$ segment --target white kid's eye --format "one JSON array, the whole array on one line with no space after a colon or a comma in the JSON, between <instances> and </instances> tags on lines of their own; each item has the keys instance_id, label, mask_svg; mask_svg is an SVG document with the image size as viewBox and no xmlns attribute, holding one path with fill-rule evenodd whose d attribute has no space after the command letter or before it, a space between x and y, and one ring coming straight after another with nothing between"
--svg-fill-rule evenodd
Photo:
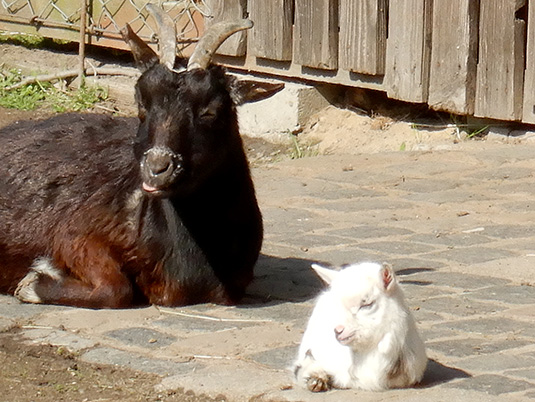
<instances>
[{"instance_id":1,"label":"white kid's eye","mask_svg":"<svg viewBox=\"0 0 535 402\"><path fill-rule=\"evenodd\" d=\"M360 309L365 309L363 310L369 309L374 306L375 302L376 301L371 301L369 302L363 302L363 304L361 304Z\"/></svg>"}]
</instances>

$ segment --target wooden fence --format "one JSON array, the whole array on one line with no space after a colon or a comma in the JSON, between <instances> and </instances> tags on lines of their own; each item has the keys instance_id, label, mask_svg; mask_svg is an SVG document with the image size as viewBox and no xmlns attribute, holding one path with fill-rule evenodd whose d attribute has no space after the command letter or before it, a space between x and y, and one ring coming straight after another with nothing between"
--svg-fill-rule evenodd
<instances>
[{"instance_id":1,"label":"wooden fence","mask_svg":"<svg viewBox=\"0 0 535 402\"><path fill-rule=\"evenodd\" d=\"M532 90L535 82L535 6L530 8L528 0L188 0L176 1L152 1L168 7L172 3L191 2L188 20L195 21L196 33L182 36L192 42L205 25L219 20L248 16L255 22L255 27L247 34L234 35L219 51L219 60L235 68L282 76L385 91L389 97L410 102L429 104L432 108L463 115L535 123L535 94ZM101 5L90 10L116 5L116 12L107 16L115 21L126 22L135 17L121 18L121 9L134 4L143 17L145 0L87 0ZM8 0L0 2L0 30L15 13L1 9ZM100 26L93 23L93 34L88 37L89 42L111 45L101 40L107 36L94 30ZM62 0L32 0L58 3ZM17 0L22 4L31 0ZM144 15L143 24L149 25ZM154 39L149 31L147 37Z\"/></svg>"}]
</instances>

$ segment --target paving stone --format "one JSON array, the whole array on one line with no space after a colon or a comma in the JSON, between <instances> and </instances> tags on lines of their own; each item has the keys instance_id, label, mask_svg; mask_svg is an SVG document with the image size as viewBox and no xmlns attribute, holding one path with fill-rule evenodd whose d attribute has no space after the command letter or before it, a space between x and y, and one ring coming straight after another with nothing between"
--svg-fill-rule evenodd
<instances>
[{"instance_id":1,"label":"paving stone","mask_svg":"<svg viewBox=\"0 0 535 402\"><path fill-rule=\"evenodd\" d=\"M242 305L237 308L235 312L236 316L244 319L257 320L263 320L280 321L288 323L292 322L299 323L308 321L308 318L311 313L315 297L310 299L310 303L298 303L294 302L290 303L274 303L255 305Z\"/></svg>"},{"instance_id":2,"label":"paving stone","mask_svg":"<svg viewBox=\"0 0 535 402\"><path fill-rule=\"evenodd\" d=\"M411 280L420 280L437 286L446 286L463 290L474 290L507 284L511 281L504 279L491 277L480 275L476 275L457 272L424 271L426 272L415 273L411 276Z\"/></svg>"},{"instance_id":3,"label":"paving stone","mask_svg":"<svg viewBox=\"0 0 535 402\"><path fill-rule=\"evenodd\" d=\"M350 200L343 200L317 205L314 207L332 211L345 212L363 212L369 213L375 210L396 210L411 209L411 203L391 199L386 197L374 197L372 198L365 198Z\"/></svg>"},{"instance_id":4,"label":"paving stone","mask_svg":"<svg viewBox=\"0 0 535 402\"><path fill-rule=\"evenodd\" d=\"M218 395L224 395L230 401L236 402L257 401L263 401L262 396L275 389L291 386L292 382L287 370L270 370L255 364L233 360L221 360L200 369L196 369L194 375L186 373L172 376L164 379L156 388L158 392L171 389L181 388L198 390L198 392L214 398Z\"/></svg>"},{"instance_id":5,"label":"paving stone","mask_svg":"<svg viewBox=\"0 0 535 402\"><path fill-rule=\"evenodd\" d=\"M515 377L523 377L528 380L535 381L535 370L531 369L521 369L517 370L508 370L503 374L511 375Z\"/></svg>"},{"instance_id":6,"label":"paving stone","mask_svg":"<svg viewBox=\"0 0 535 402\"><path fill-rule=\"evenodd\" d=\"M512 212L531 212L535 211L535 202L530 199L519 200L521 201L507 202L501 203L501 207L505 210ZM529 192L535 194L535 184L531 186L534 190Z\"/></svg>"},{"instance_id":7,"label":"paving stone","mask_svg":"<svg viewBox=\"0 0 535 402\"><path fill-rule=\"evenodd\" d=\"M483 233L487 236L493 237L501 239L512 239L528 237L535 237L535 225L486 225Z\"/></svg>"},{"instance_id":8,"label":"paving stone","mask_svg":"<svg viewBox=\"0 0 535 402\"><path fill-rule=\"evenodd\" d=\"M177 338L149 328L126 328L124 329L120 329L107 332L105 335L109 337L117 340L127 345L141 346L145 348L154 349L165 347L170 345L177 340Z\"/></svg>"},{"instance_id":9,"label":"paving stone","mask_svg":"<svg viewBox=\"0 0 535 402\"><path fill-rule=\"evenodd\" d=\"M144 357L133 353L111 348L104 348L102 347L93 349L81 355L81 360L91 363L125 366L138 371L163 375L190 374L204 366L197 362L185 362L181 363L168 360L164 360Z\"/></svg>"},{"instance_id":10,"label":"paving stone","mask_svg":"<svg viewBox=\"0 0 535 402\"><path fill-rule=\"evenodd\" d=\"M453 181L439 180L435 179L431 180L425 179L413 179L415 178L407 178L399 184L398 188L404 191L416 193L422 193L426 194L434 192L442 192L445 190L457 188L459 184Z\"/></svg>"},{"instance_id":11,"label":"paving stone","mask_svg":"<svg viewBox=\"0 0 535 402\"><path fill-rule=\"evenodd\" d=\"M438 297L428 299L420 301L419 306L420 308L441 313L444 313L458 317L468 317L487 313L487 314L505 310L506 307L488 303L483 303L472 300L462 295L457 295L459 296Z\"/></svg>"},{"instance_id":12,"label":"paving stone","mask_svg":"<svg viewBox=\"0 0 535 402\"><path fill-rule=\"evenodd\" d=\"M378 241L380 242L360 243L359 246L360 248L369 249L376 251L393 255L407 255L424 253L429 252L435 249L435 247L424 244L407 241L408 242L394 241Z\"/></svg>"},{"instance_id":13,"label":"paving stone","mask_svg":"<svg viewBox=\"0 0 535 402\"><path fill-rule=\"evenodd\" d=\"M427 365L422 382L422 385L425 387L436 386L440 384L444 384L457 379L469 378L471 375L462 370L452 366L448 366L441 363L433 359L429 359Z\"/></svg>"},{"instance_id":14,"label":"paving stone","mask_svg":"<svg viewBox=\"0 0 535 402\"><path fill-rule=\"evenodd\" d=\"M516 392L533 388L532 384L523 381L513 380L504 376L494 375L481 375L475 377L452 383L447 385L447 387L466 389L475 390L484 393L494 395L504 395L504 394Z\"/></svg>"},{"instance_id":15,"label":"paving stone","mask_svg":"<svg viewBox=\"0 0 535 402\"><path fill-rule=\"evenodd\" d=\"M264 220L264 228L266 233L270 236L283 235L299 233L308 233L317 230L321 230L329 227L329 223L323 222L312 213L304 211L293 212L287 209L277 208L263 208L262 212ZM284 225L280 223L284 221Z\"/></svg>"},{"instance_id":16,"label":"paving stone","mask_svg":"<svg viewBox=\"0 0 535 402\"><path fill-rule=\"evenodd\" d=\"M317 261L325 265L338 266L364 261L376 261L383 262L388 261L389 254L377 252L370 250L364 250L354 247L345 247L340 249L338 248L326 251L310 253L311 257L315 257Z\"/></svg>"},{"instance_id":17,"label":"paving stone","mask_svg":"<svg viewBox=\"0 0 535 402\"><path fill-rule=\"evenodd\" d=\"M16 299L12 297L4 295L0 301L0 317L15 319L22 319L26 320L37 316L46 311L63 311L69 309L68 307L58 306L51 306L36 304L21 303Z\"/></svg>"},{"instance_id":18,"label":"paving stone","mask_svg":"<svg viewBox=\"0 0 535 402\"><path fill-rule=\"evenodd\" d=\"M420 325L420 333L423 340L427 342L430 341L440 340L453 338L458 336L458 332L451 328L446 327L442 326L439 329L434 321L443 322L444 318L437 313L428 313L430 314L434 314L436 318L435 320L423 321L425 320L418 320L417 323L425 322L426 324L431 322L434 325L430 328L422 328ZM416 314L415 317L419 317Z\"/></svg>"},{"instance_id":19,"label":"paving stone","mask_svg":"<svg viewBox=\"0 0 535 402\"><path fill-rule=\"evenodd\" d=\"M433 245L442 245L450 247L463 247L488 243L489 241L489 237L483 236L477 233L456 233L454 234L419 234L409 237L408 240Z\"/></svg>"},{"instance_id":20,"label":"paving stone","mask_svg":"<svg viewBox=\"0 0 535 402\"><path fill-rule=\"evenodd\" d=\"M453 340L446 340L431 342L427 342L426 346L430 349L438 351L445 355L450 356L464 357L489 354L506 351L510 349L516 349L531 344L531 341L515 339L511 340L503 340L493 341L483 338L468 338L460 339L458 338Z\"/></svg>"},{"instance_id":21,"label":"paving stone","mask_svg":"<svg viewBox=\"0 0 535 402\"><path fill-rule=\"evenodd\" d=\"M350 246L354 245L358 239L354 239L346 237L332 236L309 233L302 236L297 236L293 239L296 245L301 248L307 249L311 249L317 247L324 247L333 246L340 247L345 245Z\"/></svg>"},{"instance_id":22,"label":"paving stone","mask_svg":"<svg viewBox=\"0 0 535 402\"><path fill-rule=\"evenodd\" d=\"M483 317L481 318L471 319L460 321L453 321L441 324L437 324L437 327L442 328L447 328L459 332L492 336L493 335L504 335L527 336L531 337L535 335L535 329L532 324L517 320L501 317Z\"/></svg>"},{"instance_id":23,"label":"paving stone","mask_svg":"<svg viewBox=\"0 0 535 402\"><path fill-rule=\"evenodd\" d=\"M22 336L30 340L34 343L43 344L47 344L55 346L62 346L71 351L79 351L93 347L99 343L96 340L83 337L71 332L53 329L23 329Z\"/></svg>"},{"instance_id":24,"label":"paving stone","mask_svg":"<svg viewBox=\"0 0 535 402\"><path fill-rule=\"evenodd\" d=\"M498 301L513 304L535 304L535 287L531 286L496 286L469 293L469 296L477 299Z\"/></svg>"},{"instance_id":25,"label":"paving stone","mask_svg":"<svg viewBox=\"0 0 535 402\"><path fill-rule=\"evenodd\" d=\"M477 247L459 247L443 251L433 253L429 253L432 258L437 258L451 261L455 261L464 264L476 264L494 260L503 259L517 255L516 253L507 250L484 247Z\"/></svg>"},{"instance_id":26,"label":"paving stone","mask_svg":"<svg viewBox=\"0 0 535 402\"><path fill-rule=\"evenodd\" d=\"M14 320L0 317L0 332L4 332L7 331L16 325L16 323Z\"/></svg>"},{"instance_id":27,"label":"paving stone","mask_svg":"<svg viewBox=\"0 0 535 402\"><path fill-rule=\"evenodd\" d=\"M344 229L330 230L325 233L329 235L334 235L356 239L362 239L379 238L395 236L401 236L408 235L413 233L412 231L407 229L390 227L384 226L377 226L359 225Z\"/></svg>"},{"instance_id":28,"label":"paving stone","mask_svg":"<svg viewBox=\"0 0 535 402\"><path fill-rule=\"evenodd\" d=\"M500 168L495 170L490 169L486 169L485 171L478 172L470 175L470 177L474 179L497 180L501 183L509 181L513 181L527 179L531 179L533 176L533 170L521 167L514 167L510 166L508 167L500 166Z\"/></svg>"},{"instance_id":29,"label":"paving stone","mask_svg":"<svg viewBox=\"0 0 535 402\"><path fill-rule=\"evenodd\" d=\"M443 191L436 191L431 193L419 192L406 194L402 196L403 200L414 202L422 202L431 203L437 205L441 205L449 203L452 203L458 206L460 213L463 207L471 202L475 202L488 201L490 197L486 194L480 193L467 192L465 188L458 188L453 190Z\"/></svg>"},{"instance_id":30,"label":"paving stone","mask_svg":"<svg viewBox=\"0 0 535 402\"><path fill-rule=\"evenodd\" d=\"M253 325L249 323L231 322L212 320L197 319L189 317L168 317L154 321L152 324L157 327L163 328L168 331L176 332L177 335L190 334L199 334L220 331L233 329ZM165 343L169 344L174 342L175 339L170 339ZM148 338L152 340L157 338ZM156 347L159 345L153 345Z\"/></svg>"},{"instance_id":31,"label":"paving stone","mask_svg":"<svg viewBox=\"0 0 535 402\"><path fill-rule=\"evenodd\" d=\"M436 270L445 266L445 263L428 259L408 258L388 258L388 263L392 265L398 275L411 275L418 272L432 272Z\"/></svg>"},{"instance_id":32,"label":"paving stone","mask_svg":"<svg viewBox=\"0 0 535 402\"><path fill-rule=\"evenodd\" d=\"M382 191L373 190L369 188L358 187L356 188L339 188L332 190L325 188L320 188L313 191L309 191L307 195L315 197L322 200L335 200L337 201L342 200L355 199L369 197L378 197L385 196L388 194Z\"/></svg>"},{"instance_id":33,"label":"paving stone","mask_svg":"<svg viewBox=\"0 0 535 402\"><path fill-rule=\"evenodd\" d=\"M408 301L408 305L417 323L418 324L423 322L427 323L440 322L444 320L444 318L441 314L420 309L418 303Z\"/></svg>"},{"instance_id":34,"label":"paving stone","mask_svg":"<svg viewBox=\"0 0 535 402\"><path fill-rule=\"evenodd\" d=\"M247 356L250 359L258 363L271 367L275 369L283 370L289 368L296 357L298 348L294 346L287 346L284 347L273 349L259 353Z\"/></svg>"},{"instance_id":35,"label":"paving stone","mask_svg":"<svg viewBox=\"0 0 535 402\"><path fill-rule=\"evenodd\" d=\"M318 262L318 259L312 259L308 260L296 258L274 258L267 256L262 256L255 270L255 278L252 284L248 287L247 292L248 298L253 299L249 303L267 303L272 300L295 301L300 301L309 299L315 297L323 287L322 283L310 267L312 263Z\"/></svg>"}]
</instances>

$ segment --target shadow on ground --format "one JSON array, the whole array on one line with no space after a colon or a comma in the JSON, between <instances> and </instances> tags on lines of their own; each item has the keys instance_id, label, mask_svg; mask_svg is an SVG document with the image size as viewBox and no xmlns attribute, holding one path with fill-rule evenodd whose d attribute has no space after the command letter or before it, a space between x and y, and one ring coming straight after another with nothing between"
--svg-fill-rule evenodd
<instances>
[{"instance_id":1,"label":"shadow on ground","mask_svg":"<svg viewBox=\"0 0 535 402\"><path fill-rule=\"evenodd\" d=\"M427 388L452 381L456 379L463 378L468 378L472 377L470 374L462 370L455 368L446 366L434 360L429 359L427 367L422 382L420 383L420 387Z\"/></svg>"},{"instance_id":2,"label":"shadow on ground","mask_svg":"<svg viewBox=\"0 0 535 402\"><path fill-rule=\"evenodd\" d=\"M323 284L310 267L312 263L316 263L318 261L298 258L284 258L261 254L255 268L255 279L248 289L244 304L250 304L269 303L278 302L282 303L287 302L300 302L314 298L323 288Z\"/></svg>"}]
</instances>

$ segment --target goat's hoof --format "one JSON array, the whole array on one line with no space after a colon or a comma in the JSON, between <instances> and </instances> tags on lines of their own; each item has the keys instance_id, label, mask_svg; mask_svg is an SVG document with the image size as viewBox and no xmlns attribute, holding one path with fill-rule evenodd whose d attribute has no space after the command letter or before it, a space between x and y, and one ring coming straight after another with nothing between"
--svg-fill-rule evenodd
<instances>
[{"instance_id":1,"label":"goat's hoof","mask_svg":"<svg viewBox=\"0 0 535 402\"><path fill-rule=\"evenodd\" d=\"M313 375L308 378L306 382L308 390L312 392L324 392L332 389L332 379L329 375L326 374L322 375Z\"/></svg>"},{"instance_id":2,"label":"goat's hoof","mask_svg":"<svg viewBox=\"0 0 535 402\"><path fill-rule=\"evenodd\" d=\"M32 303L42 303L41 298L37 294L35 290L36 283L39 279L39 274L34 271L30 271L18 284L16 290L15 288L14 296L23 302Z\"/></svg>"}]
</instances>

